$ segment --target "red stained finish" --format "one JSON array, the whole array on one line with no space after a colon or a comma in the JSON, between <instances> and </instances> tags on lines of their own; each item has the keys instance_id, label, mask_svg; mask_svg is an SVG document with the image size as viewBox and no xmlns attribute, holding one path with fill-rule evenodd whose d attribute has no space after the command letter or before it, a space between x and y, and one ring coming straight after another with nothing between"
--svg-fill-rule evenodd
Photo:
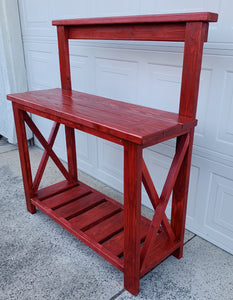
<instances>
[{"instance_id":1,"label":"red stained finish","mask_svg":"<svg viewBox=\"0 0 233 300\"><path fill-rule=\"evenodd\" d=\"M140 278L168 256L172 254L178 258L182 257L191 160L196 113L203 47L207 39L209 22L216 22L218 15L213 13L189 13L182 14L135 16L52 21L57 26L60 68L62 88L8 95L8 99L12 101L15 120L27 208L30 213L36 213L36 207L42 211L98 253L124 273L124 287L134 295L138 295ZM173 113L126 103L71 90L71 84L68 39L144 40L185 41L179 113ZM75 137L75 128L124 146L124 205L123 205L78 181ZM176 152L161 194L158 195L142 155L143 148L175 137L177 138ZM34 180L32 178L25 128L25 121L45 149ZM49 156L52 158L66 180L42 189L38 189ZM65 125L68 166L67 170L52 149L60 123ZM55 121L47 142L26 112L30 112ZM141 216L141 188L142 182L155 211L152 221ZM173 197L171 223L167 217L165 212L171 193Z\"/></svg>"},{"instance_id":2,"label":"red stained finish","mask_svg":"<svg viewBox=\"0 0 233 300\"><path fill-rule=\"evenodd\" d=\"M41 161L34 179L33 188L34 192L37 191L41 180L47 163L49 158L49 155L47 151L44 151ZM52 148L56 138L60 124L56 122L54 122L50 135L48 141L49 146Z\"/></svg>"},{"instance_id":3,"label":"red stained finish","mask_svg":"<svg viewBox=\"0 0 233 300\"><path fill-rule=\"evenodd\" d=\"M185 23L173 24L168 24L162 23L156 25L152 23L146 23L142 24L120 24L100 25L86 25L75 27L71 25L68 29L68 38L73 39L85 39L108 40L139 40L155 41L153 40L162 41L184 41L185 37Z\"/></svg>"},{"instance_id":4,"label":"red stained finish","mask_svg":"<svg viewBox=\"0 0 233 300\"><path fill-rule=\"evenodd\" d=\"M204 22L216 22L218 18L218 14L209 12L200 12L196 13L188 13L166 14L145 15L129 16L110 17L88 18L73 19L59 20L54 20L51 25L67 25L65 26L73 25L71 26L78 25L86 25L109 24L117 24L140 23L144 24L147 23L178 23L182 22L184 23L192 21L195 22L199 21Z\"/></svg>"},{"instance_id":5,"label":"red stained finish","mask_svg":"<svg viewBox=\"0 0 233 300\"><path fill-rule=\"evenodd\" d=\"M95 129L100 137L104 137L104 134L108 135L108 139L112 141L112 137L130 141L139 144L147 145L157 143L161 140L168 139L174 134L179 135L194 127L197 123L196 118L187 118L178 114L127 103L120 101L116 101L106 98L83 93L74 91L62 91L62 89L47 90L28 92L19 94L9 95L8 98L19 104L24 106L26 110L34 109L33 112L42 115L46 113L49 115L58 117L60 122L64 124L71 121L75 124L80 124L88 130Z\"/></svg>"}]
</instances>

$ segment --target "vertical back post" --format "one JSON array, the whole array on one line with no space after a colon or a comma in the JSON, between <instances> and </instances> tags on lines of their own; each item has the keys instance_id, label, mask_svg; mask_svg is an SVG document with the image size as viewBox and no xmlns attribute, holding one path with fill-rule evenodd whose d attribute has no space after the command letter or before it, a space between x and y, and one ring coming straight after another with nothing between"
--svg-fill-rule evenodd
<instances>
[{"instance_id":1,"label":"vertical back post","mask_svg":"<svg viewBox=\"0 0 233 300\"><path fill-rule=\"evenodd\" d=\"M196 117L197 104L198 96L200 75L203 50L203 45L207 38L208 28L208 23L204 22L188 22L186 25L186 30L184 52L183 67L181 91L179 115L194 118ZM178 175L173 191L172 206L171 225L176 237L180 242L180 247L173 254L176 258L181 258L183 254L183 242L184 238L187 203L188 192L191 162L193 142L194 133L194 129L191 129L190 134L189 145ZM177 137L177 148L181 139L181 138Z\"/></svg>"},{"instance_id":2,"label":"vertical back post","mask_svg":"<svg viewBox=\"0 0 233 300\"><path fill-rule=\"evenodd\" d=\"M63 90L71 90L71 83L70 64L69 53L68 34L68 30L66 26L62 26L60 24L57 28L58 41L59 57L60 67L61 85ZM76 152L75 137L75 133L74 129L68 126L65 126L66 142L67 152L68 168L69 172L75 182L78 178L77 173L77 163Z\"/></svg>"},{"instance_id":3,"label":"vertical back post","mask_svg":"<svg viewBox=\"0 0 233 300\"><path fill-rule=\"evenodd\" d=\"M62 89L69 90L71 90L71 83L70 66L69 51L68 36L68 32L66 27L64 26L59 25L58 27L57 25L58 46L59 52L60 72L61 82Z\"/></svg>"},{"instance_id":4,"label":"vertical back post","mask_svg":"<svg viewBox=\"0 0 233 300\"><path fill-rule=\"evenodd\" d=\"M196 117L197 102L198 98L199 86L200 75L203 50L203 45L207 38L208 30L208 23L204 22L187 22L186 26L184 51L182 79L180 100L179 115L194 118Z\"/></svg>"}]
</instances>

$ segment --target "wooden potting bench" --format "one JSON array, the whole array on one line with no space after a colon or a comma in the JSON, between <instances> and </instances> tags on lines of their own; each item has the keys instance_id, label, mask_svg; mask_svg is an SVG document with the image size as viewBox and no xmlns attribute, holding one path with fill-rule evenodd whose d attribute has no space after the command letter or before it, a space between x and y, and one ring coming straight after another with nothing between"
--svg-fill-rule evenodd
<instances>
[{"instance_id":1,"label":"wooden potting bench","mask_svg":"<svg viewBox=\"0 0 233 300\"><path fill-rule=\"evenodd\" d=\"M197 123L196 116L197 101L203 49L203 45L207 40L209 22L216 22L218 15L213 13L189 13L183 14L153 15L63 20L52 21L57 26L61 81L62 88L44 90L8 95L8 99L12 100L27 208L30 213L35 213L37 208L45 213L123 272L125 289L135 295L139 293L139 279L168 256L172 254L178 258L182 257L188 189L194 130ZM184 53L179 112L173 113L122 102L72 90L71 83L68 39L135 40L184 42ZM74 128L124 146L124 206L79 181L77 174L76 150ZM177 136L177 148L160 197L157 192L142 156L143 149ZM25 126L25 122L29 126L45 150L34 180L32 178ZM51 157L64 176L65 180L42 189L38 188L49 157ZM60 124L65 124L68 170L63 165L52 149ZM27 112L55 121L47 142ZM152 222L141 215L141 188L142 182L155 210ZM165 210L172 192L172 206L171 221L166 217Z\"/></svg>"}]
</instances>

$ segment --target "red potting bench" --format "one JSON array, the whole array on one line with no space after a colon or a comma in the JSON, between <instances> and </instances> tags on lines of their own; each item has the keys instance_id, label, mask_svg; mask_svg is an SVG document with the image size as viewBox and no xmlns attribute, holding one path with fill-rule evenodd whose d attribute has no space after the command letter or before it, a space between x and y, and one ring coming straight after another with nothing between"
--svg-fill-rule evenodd
<instances>
[{"instance_id":1,"label":"red potting bench","mask_svg":"<svg viewBox=\"0 0 233 300\"><path fill-rule=\"evenodd\" d=\"M124 273L124 287L135 296L139 291L139 279L150 270L171 254L178 258L182 257L188 189L194 130L197 123L196 113L203 45L207 41L208 23L217 21L217 13L189 13L185 14L155 15L63 20L53 21L53 25L57 25L61 80L62 88L28 92L18 94L8 95L8 99L12 101L14 113L27 208L33 215L37 207L98 253ZM184 54L179 113L173 113L113 100L72 90L71 84L68 39L135 40L184 42ZM74 128L121 145L124 149L124 206L88 186L78 180ZM142 156L143 149L177 136L176 152L160 197L158 195ZM34 179L32 177L25 128L25 121L45 149L42 159ZM39 185L49 156L51 157L64 176L66 180L39 190ZM60 124L65 124L68 170L63 165L52 149ZM29 116L27 112L55 121L51 133L47 142ZM141 215L141 184L142 182L155 210L152 222ZM172 191L172 208L171 221L166 217L165 210Z\"/></svg>"}]
</instances>

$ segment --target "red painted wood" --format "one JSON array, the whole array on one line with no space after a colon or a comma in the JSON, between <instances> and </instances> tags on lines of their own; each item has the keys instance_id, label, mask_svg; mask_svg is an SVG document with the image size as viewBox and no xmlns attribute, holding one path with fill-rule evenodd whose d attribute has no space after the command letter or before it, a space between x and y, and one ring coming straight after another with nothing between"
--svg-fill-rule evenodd
<instances>
[{"instance_id":1,"label":"red painted wood","mask_svg":"<svg viewBox=\"0 0 233 300\"><path fill-rule=\"evenodd\" d=\"M177 178L180 169L189 145L189 135L181 136L181 141L178 146L173 160L166 180L160 197L160 201L156 208L156 210L147 236L141 254L141 269L144 269L147 262L149 258L148 255L154 242L157 238L157 234L159 230L165 211L167 205L173 188Z\"/></svg>"},{"instance_id":2,"label":"red painted wood","mask_svg":"<svg viewBox=\"0 0 233 300\"><path fill-rule=\"evenodd\" d=\"M108 240L113 236L123 230L123 211L120 211L120 212L107 219L93 227L85 232L88 236L92 238L96 241L100 243L102 243L107 240Z\"/></svg>"},{"instance_id":3,"label":"red painted wood","mask_svg":"<svg viewBox=\"0 0 233 300\"><path fill-rule=\"evenodd\" d=\"M53 196L56 194L62 193L62 192L80 184L76 183L71 183L65 180L66 181L59 182L49 186L41 189L36 192L35 193L34 195L37 199L42 200L49 197Z\"/></svg>"},{"instance_id":4,"label":"red painted wood","mask_svg":"<svg viewBox=\"0 0 233 300\"><path fill-rule=\"evenodd\" d=\"M159 197L157 192L154 186L153 182L146 165L144 160L143 158L142 167L142 181L146 191L148 195L152 205L155 211L157 204L158 206L159 201Z\"/></svg>"},{"instance_id":5,"label":"red painted wood","mask_svg":"<svg viewBox=\"0 0 233 300\"><path fill-rule=\"evenodd\" d=\"M77 166L76 149L75 138L75 134L74 129L68 126L65 126L66 141L67 155L68 166L69 174L71 174L73 181L77 181L78 179Z\"/></svg>"},{"instance_id":6,"label":"red painted wood","mask_svg":"<svg viewBox=\"0 0 233 300\"><path fill-rule=\"evenodd\" d=\"M62 26L58 26L57 28L58 44L59 54L60 72L62 89L67 90L71 90L71 80L70 69L69 52L68 35L68 31L66 27Z\"/></svg>"},{"instance_id":7,"label":"red painted wood","mask_svg":"<svg viewBox=\"0 0 233 300\"><path fill-rule=\"evenodd\" d=\"M37 199L38 198L33 198L32 201L33 205L34 205L39 209L50 217L68 231L84 243L103 257L108 261L111 263L121 271L125 270L124 269L123 263L121 259L120 259L108 250L104 248L103 247L103 246L92 239L83 232L78 228L73 228L70 223L70 222L56 215L53 210L43 205L43 200L42 202Z\"/></svg>"},{"instance_id":8,"label":"red painted wood","mask_svg":"<svg viewBox=\"0 0 233 300\"><path fill-rule=\"evenodd\" d=\"M117 24L140 23L172 23L187 22L191 21L194 22L198 21L207 22L216 22L218 18L218 14L209 12L199 12L197 13L187 13L165 14L144 15L130 16L108 17L90 18L74 19L56 20L52 21L52 25L85 25L106 24Z\"/></svg>"},{"instance_id":9,"label":"red painted wood","mask_svg":"<svg viewBox=\"0 0 233 300\"><path fill-rule=\"evenodd\" d=\"M208 23L188 23L187 25L185 43L183 68L181 92L179 114L195 118L196 114L198 93L203 49L203 45L208 29ZM174 254L177 258L181 258L183 254L183 245L185 225L189 181L190 173L193 138L193 130L191 130L190 137L190 146L183 163L173 191L172 212L171 223L178 240L181 242L181 246ZM176 143L179 144L179 138Z\"/></svg>"},{"instance_id":10,"label":"red painted wood","mask_svg":"<svg viewBox=\"0 0 233 300\"><path fill-rule=\"evenodd\" d=\"M93 226L100 223L101 222L115 214L121 211L121 208L117 205L114 204L109 201L107 201L78 216L71 219L70 220L71 226L74 228L78 228L83 231L87 230Z\"/></svg>"},{"instance_id":11,"label":"red painted wood","mask_svg":"<svg viewBox=\"0 0 233 300\"><path fill-rule=\"evenodd\" d=\"M143 266L140 272L140 276L142 277L143 276L153 268L161 262L170 255L179 247L180 243L180 242L170 240L164 232L161 232L157 238L156 242L153 244L148 254L148 258L146 262Z\"/></svg>"},{"instance_id":12,"label":"red painted wood","mask_svg":"<svg viewBox=\"0 0 233 300\"><path fill-rule=\"evenodd\" d=\"M91 192L91 190L86 188L86 186L80 185L67 190L62 193L60 193L51 197L47 198L43 200L43 204L49 208L54 209L55 209L64 205L74 200L84 196L85 195Z\"/></svg>"},{"instance_id":13,"label":"red painted wood","mask_svg":"<svg viewBox=\"0 0 233 300\"><path fill-rule=\"evenodd\" d=\"M54 89L50 90L38 91L12 95L8 95L8 99L12 100L27 107L32 107L37 109L37 114L41 114L41 112L45 112L49 115L55 115L63 120L67 124L67 120L113 136L126 140L141 144L147 143L151 143L155 144L159 139L169 139L173 134L178 135L183 133L196 125L197 121L193 118L180 117L178 114L149 108L96 96L74 91L70 92L64 92L60 89Z\"/></svg>"},{"instance_id":14,"label":"red painted wood","mask_svg":"<svg viewBox=\"0 0 233 300\"><path fill-rule=\"evenodd\" d=\"M57 26L58 43L59 57L60 68L61 84L63 90L71 90L71 77L70 70L69 51L68 36L68 32L67 28L63 26L59 26L58 28ZM78 178L77 173L77 162L76 155L75 136L74 129L66 125L65 128L66 139L67 151L67 156L69 173L70 173L74 181L77 181Z\"/></svg>"},{"instance_id":15,"label":"red painted wood","mask_svg":"<svg viewBox=\"0 0 233 300\"><path fill-rule=\"evenodd\" d=\"M183 245L185 229L185 225L187 205L188 192L190 172L191 164L192 151L194 131L193 129L190 133L190 139L189 146L178 174L177 179L174 186L173 192L172 207L171 220L171 224L177 238L180 242L180 247L173 255L179 259L183 256ZM180 137L177 140L177 149L181 142Z\"/></svg>"},{"instance_id":16,"label":"red painted wood","mask_svg":"<svg viewBox=\"0 0 233 300\"><path fill-rule=\"evenodd\" d=\"M10 95L8 97L13 103L25 193L28 210L33 213L37 207L122 271L124 271L124 284L126 289L135 295L139 292L139 278L172 253L178 258L182 257L186 209L194 129L197 123L195 119L203 48L203 43L207 41L208 22L217 22L217 13L189 13L183 14L136 16L67 20L53 21L53 25L57 25L61 81L62 89L55 89ZM71 85L68 38L148 40L185 41L182 80L179 113L177 114L139 106L83 93L72 91ZM87 132L124 146L124 206L81 183L77 183L77 166L74 128ZM170 169L160 198L158 196L147 168L142 158L141 149L178 136L176 153ZM65 125L68 166L68 172L51 149L56 135L57 126L47 142L25 111L56 121ZM36 176L33 189L24 120L33 131L45 149L45 153ZM68 181L56 184L36 192L49 154ZM155 214L151 223L141 216L141 181L142 181L154 207ZM171 226L165 214L165 208L173 189L173 197ZM125 254L123 259L116 257Z\"/></svg>"},{"instance_id":17,"label":"red painted wood","mask_svg":"<svg viewBox=\"0 0 233 300\"><path fill-rule=\"evenodd\" d=\"M34 205L33 205L31 201L31 197L33 196L32 179L30 160L27 142L26 131L24 122L23 111L20 110L16 108L13 102L13 108L15 123L16 131L17 135L19 152L21 164L21 168L23 179L24 188L26 201L27 208L29 212L33 214L36 213L36 209Z\"/></svg>"},{"instance_id":18,"label":"red painted wood","mask_svg":"<svg viewBox=\"0 0 233 300\"><path fill-rule=\"evenodd\" d=\"M159 204L160 200L156 190L154 186L153 182L146 165L144 160L143 159L142 168L142 181L146 191L153 206L154 210L156 210L156 206ZM167 217L165 213L162 220L162 225L164 229L168 235L171 240L175 240L175 236Z\"/></svg>"},{"instance_id":19,"label":"red painted wood","mask_svg":"<svg viewBox=\"0 0 233 300\"><path fill-rule=\"evenodd\" d=\"M45 168L49 158L49 155L47 151L45 150L42 157L41 161L34 179L33 185L33 189L35 193L37 191L43 175ZM48 141L48 143L50 146L52 148L59 129L60 124L56 122L54 122L50 135Z\"/></svg>"},{"instance_id":20,"label":"red painted wood","mask_svg":"<svg viewBox=\"0 0 233 300\"><path fill-rule=\"evenodd\" d=\"M28 115L26 112L23 112L24 119L29 127L35 135L41 144L45 149L49 155L53 160L56 165L64 176L65 178L71 182L73 181L72 175L68 173L64 166L59 159L48 143L40 132L37 127L32 120Z\"/></svg>"},{"instance_id":21,"label":"red painted wood","mask_svg":"<svg viewBox=\"0 0 233 300\"><path fill-rule=\"evenodd\" d=\"M201 66L203 50L203 46L208 30L208 23L204 23L200 22L196 23L190 23L192 22L186 24L186 32L184 52L181 91L180 101L179 114L183 116L194 118L196 117L197 102L199 89L199 85Z\"/></svg>"},{"instance_id":22,"label":"red painted wood","mask_svg":"<svg viewBox=\"0 0 233 300\"><path fill-rule=\"evenodd\" d=\"M109 250L110 251L115 255L120 257L123 256L124 252L124 231L121 232L102 244L104 248ZM140 231L140 239L141 243L144 242L146 236L149 228L150 226L150 221L146 219L141 218Z\"/></svg>"},{"instance_id":23,"label":"red painted wood","mask_svg":"<svg viewBox=\"0 0 233 300\"><path fill-rule=\"evenodd\" d=\"M79 39L112 40L136 40L140 41L144 40L151 41L157 40L158 41L184 41L185 37L185 23L173 24L159 24L146 23L142 24L124 24L96 25L92 25L72 26L68 27L68 39Z\"/></svg>"},{"instance_id":24,"label":"red painted wood","mask_svg":"<svg viewBox=\"0 0 233 300\"><path fill-rule=\"evenodd\" d=\"M124 146L124 267L125 265L124 274L124 287L134 295L137 295L139 291L140 265L140 233L141 199L141 192L142 170L142 151L141 147L132 143L126 142Z\"/></svg>"},{"instance_id":25,"label":"red painted wood","mask_svg":"<svg viewBox=\"0 0 233 300\"><path fill-rule=\"evenodd\" d=\"M75 201L73 201L59 208L55 209L55 214L59 216L65 218L70 219L91 209L106 201L103 195L94 193L93 192L91 193L83 196Z\"/></svg>"},{"instance_id":26,"label":"red painted wood","mask_svg":"<svg viewBox=\"0 0 233 300\"><path fill-rule=\"evenodd\" d=\"M68 120L69 119L64 120L54 114L50 114L46 112L36 110L26 106L15 103L15 105L18 109L23 110L29 112L33 114L39 115L45 118L47 118L54 121L59 122L62 124L65 124L71 127L82 131L110 141L116 143L120 145L123 145L123 140L120 138L111 134L102 132L97 129L99 128L94 128L88 127L82 124ZM176 136L177 135L173 136L176 137Z\"/></svg>"},{"instance_id":27,"label":"red painted wood","mask_svg":"<svg viewBox=\"0 0 233 300\"><path fill-rule=\"evenodd\" d=\"M166 180L160 197L160 203L163 202L168 202L168 198L169 199L175 183L177 177L185 155L189 146L190 137L187 133L187 135L185 135L180 138L180 142L178 146L173 160Z\"/></svg>"}]
</instances>

